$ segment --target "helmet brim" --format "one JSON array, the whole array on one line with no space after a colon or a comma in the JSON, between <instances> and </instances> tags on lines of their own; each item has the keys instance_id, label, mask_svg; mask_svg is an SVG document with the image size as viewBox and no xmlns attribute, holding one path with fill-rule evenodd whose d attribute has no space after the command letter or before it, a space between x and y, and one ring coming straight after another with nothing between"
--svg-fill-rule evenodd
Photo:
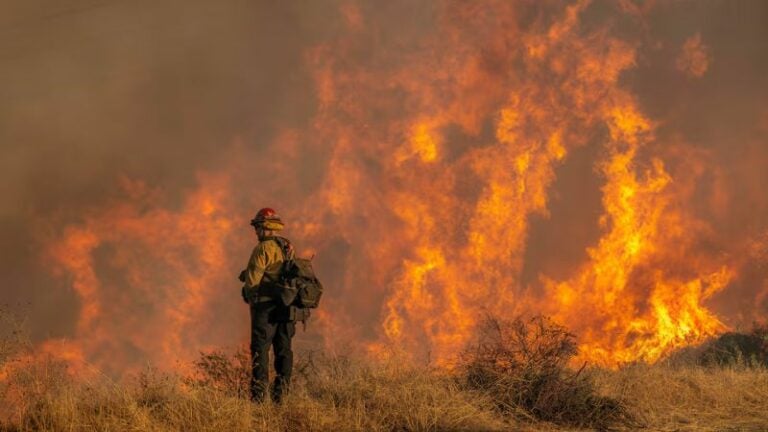
<instances>
[{"instance_id":1,"label":"helmet brim","mask_svg":"<svg viewBox=\"0 0 768 432\"><path fill-rule=\"evenodd\" d=\"M250 224L255 228L261 227L266 230L279 231L284 228L284 224L279 220L259 220L253 219Z\"/></svg>"}]
</instances>

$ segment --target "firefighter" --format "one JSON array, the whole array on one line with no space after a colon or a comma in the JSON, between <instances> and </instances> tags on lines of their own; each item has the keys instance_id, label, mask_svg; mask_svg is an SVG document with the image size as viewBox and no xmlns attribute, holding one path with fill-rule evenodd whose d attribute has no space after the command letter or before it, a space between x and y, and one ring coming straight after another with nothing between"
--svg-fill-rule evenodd
<instances>
[{"instance_id":1,"label":"firefighter","mask_svg":"<svg viewBox=\"0 0 768 432\"><path fill-rule=\"evenodd\" d=\"M263 401L269 384L268 360L270 344L274 351L274 366L276 375L270 394L273 400L279 403L287 391L290 383L293 359L291 344L292 338L295 334L295 321L286 320L286 307L281 303L278 283L283 261L293 258L293 251L289 241L275 234L283 229L284 225L277 213L272 208L262 208L250 223L254 228L259 241L253 250L246 269L241 272L240 278L243 283L242 292L243 300L250 306L251 328L251 346L252 376L250 386L251 399L258 402Z\"/></svg>"}]
</instances>

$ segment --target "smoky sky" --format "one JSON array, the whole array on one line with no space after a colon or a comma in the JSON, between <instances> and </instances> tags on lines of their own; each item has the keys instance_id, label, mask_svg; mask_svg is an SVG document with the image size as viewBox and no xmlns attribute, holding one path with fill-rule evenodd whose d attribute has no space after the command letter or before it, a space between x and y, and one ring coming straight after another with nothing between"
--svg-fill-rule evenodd
<instances>
[{"instance_id":1,"label":"smoky sky","mask_svg":"<svg viewBox=\"0 0 768 432\"><path fill-rule=\"evenodd\" d=\"M307 51L343 32L342 2L201 1L42 1L8 0L0 4L0 231L0 303L23 309L37 338L65 336L72 332L79 305L76 296L51 274L39 252L48 234L117 196L120 178L138 179L162 190L171 208L195 185L198 171L249 170L248 161L233 164L229 149L235 142L247 149L249 157L269 159L277 156L260 153L283 129L305 128L317 108L318 97L307 66ZM672 143L684 143L686 148L713 162L695 176L700 185L692 208L714 228L700 246L733 255L742 250L728 245L734 241L742 243L768 233L768 200L764 194L768 179L768 3L761 1L721 1L699 2L594 2L584 14L584 25L608 23L609 31L635 39L638 51L635 67L623 74L621 80L638 98L643 109L659 123L651 152L666 155L673 176L694 170L672 151ZM546 215L533 215L523 265L523 284L535 284L542 273L561 278L571 273L586 257L586 248L600 237L601 179L594 165L602 150L597 143L579 148L557 170ZM370 25L369 50L412 50L410 43L431 30L439 3L389 2L359 2L365 25ZM743 294L767 283L762 264L750 264L730 288L718 298L718 308L733 317L755 298ZM684 73L675 65L685 42L698 34L708 61L701 77ZM297 177L309 186L327 174L322 150L298 158ZM540 8L528 6L522 25L563 9L567 3L543 2ZM258 188L280 190L280 186L240 173L239 195ZM332 267L349 249L343 242L332 243L323 262ZM361 52L358 60L365 62L371 53ZM372 305L364 313L376 313L380 307ZM246 221L250 214L232 216ZM629 12L616 13L622 4Z\"/></svg>"},{"instance_id":2,"label":"smoky sky","mask_svg":"<svg viewBox=\"0 0 768 432\"><path fill-rule=\"evenodd\" d=\"M193 184L195 171L218 168L223 150L237 137L255 150L271 139L277 128L300 124L314 110L312 89L303 64L303 49L333 31L335 10L332 3L285 3L242 1L71 1L5 1L0 6L0 170L2 194L0 213L3 246L0 252L1 302L26 308L37 334L65 335L78 306L70 291L52 289L45 262L39 258L39 231L53 218L62 223L76 219L85 210L116 194L116 180L123 175L164 189L172 201Z\"/></svg>"}]
</instances>

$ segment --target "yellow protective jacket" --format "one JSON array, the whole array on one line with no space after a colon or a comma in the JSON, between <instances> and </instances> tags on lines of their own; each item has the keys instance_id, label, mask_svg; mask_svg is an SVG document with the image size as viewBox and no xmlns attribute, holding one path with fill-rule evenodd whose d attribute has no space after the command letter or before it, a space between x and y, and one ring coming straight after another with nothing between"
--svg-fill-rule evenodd
<instances>
[{"instance_id":1,"label":"yellow protective jacket","mask_svg":"<svg viewBox=\"0 0 768 432\"><path fill-rule=\"evenodd\" d=\"M264 287L270 283L278 281L280 272L284 258L282 249L276 240L270 238L260 242L255 246L249 259L247 267L244 272L245 276L243 291L248 298L253 302L271 300L271 294L260 288Z\"/></svg>"}]
</instances>

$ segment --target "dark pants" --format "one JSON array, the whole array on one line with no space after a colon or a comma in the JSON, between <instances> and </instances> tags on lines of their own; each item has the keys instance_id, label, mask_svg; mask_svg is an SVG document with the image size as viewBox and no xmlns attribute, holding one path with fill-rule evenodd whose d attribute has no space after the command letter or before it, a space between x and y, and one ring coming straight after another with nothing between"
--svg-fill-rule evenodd
<instances>
[{"instance_id":1,"label":"dark pants","mask_svg":"<svg viewBox=\"0 0 768 432\"><path fill-rule=\"evenodd\" d=\"M269 382L269 348L271 344L274 349L274 366L276 373L275 381L271 393L273 399L279 401L287 391L290 381L293 363L293 353L291 347L291 340L295 333L295 322L278 322L283 308L273 301L252 304L250 308L251 318L251 353L252 359L251 398L256 401L263 401Z\"/></svg>"}]
</instances>

